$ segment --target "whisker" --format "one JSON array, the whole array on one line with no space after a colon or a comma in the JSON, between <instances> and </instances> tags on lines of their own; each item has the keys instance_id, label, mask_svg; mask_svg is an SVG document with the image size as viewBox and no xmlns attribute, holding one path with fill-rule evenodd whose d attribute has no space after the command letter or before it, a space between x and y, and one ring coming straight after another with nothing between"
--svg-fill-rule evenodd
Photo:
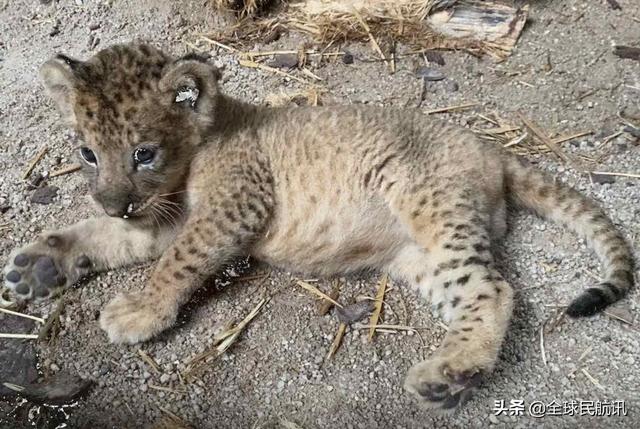
<instances>
[{"instance_id":1,"label":"whisker","mask_svg":"<svg viewBox=\"0 0 640 429\"><path fill-rule=\"evenodd\" d=\"M163 204L163 200L158 202L157 207L165 213L170 220L171 224L175 227L179 226L178 225L178 219L182 214L181 212L177 211L177 209L171 206L166 206L168 205Z\"/></svg>"},{"instance_id":2,"label":"whisker","mask_svg":"<svg viewBox=\"0 0 640 429\"><path fill-rule=\"evenodd\" d=\"M173 222L172 224L171 220L161 208L161 207L156 204L151 205L158 215L159 216L163 219L163 221L171 225L173 225Z\"/></svg>"},{"instance_id":3,"label":"whisker","mask_svg":"<svg viewBox=\"0 0 640 429\"><path fill-rule=\"evenodd\" d=\"M172 195L174 195L188 192L186 190L182 190L180 191L179 191L168 193L159 194L158 197L164 197Z\"/></svg>"},{"instance_id":4,"label":"whisker","mask_svg":"<svg viewBox=\"0 0 640 429\"><path fill-rule=\"evenodd\" d=\"M160 229L161 227L161 225L158 219L154 209L151 206L150 214L157 228Z\"/></svg>"}]
</instances>

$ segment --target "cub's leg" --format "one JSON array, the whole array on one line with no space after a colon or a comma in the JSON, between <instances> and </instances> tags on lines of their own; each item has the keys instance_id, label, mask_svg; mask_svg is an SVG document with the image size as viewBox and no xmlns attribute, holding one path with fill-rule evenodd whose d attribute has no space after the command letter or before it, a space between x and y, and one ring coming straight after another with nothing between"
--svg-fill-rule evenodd
<instances>
[{"instance_id":1,"label":"cub's leg","mask_svg":"<svg viewBox=\"0 0 640 429\"><path fill-rule=\"evenodd\" d=\"M450 192L446 201L440 198L430 200L439 202L436 209L427 202L427 197L418 197L413 204L405 198L400 209L400 218L407 223L414 242L401 251L390 268L416 286L443 316L450 327L439 349L428 359L413 366L407 374L405 388L430 408L451 409L465 401L482 376L493 369L512 313L512 289L495 269L490 249L490 241L487 232L491 227L491 218L483 213L483 201L474 198L472 193L461 193L457 199L454 192Z\"/></svg>"},{"instance_id":2,"label":"cub's leg","mask_svg":"<svg viewBox=\"0 0 640 429\"><path fill-rule=\"evenodd\" d=\"M181 232L160 259L146 287L141 292L119 295L105 307L100 316L100 325L114 343L134 343L146 340L169 327L175 322L180 306L188 300L195 289L202 285L203 281L214 274L233 257L248 251L248 247L263 230L268 220L273 204L270 175L264 170L244 170L237 168L228 174L220 171L218 177L224 183L212 183L210 188L216 191L209 197L203 195L198 197L203 203L201 208L194 208ZM246 192L247 175L256 181L254 190Z\"/></svg>"},{"instance_id":3,"label":"cub's leg","mask_svg":"<svg viewBox=\"0 0 640 429\"><path fill-rule=\"evenodd\" d=\"M45 232L35 241L12 252L3 271L5 285L23 299L44 299L65 287L75 283L82 277L90 273L157 258L168 245L175 233L170 227L163 228L143 226L132 220L105 217L85 220L63 229Z\"/></svg>"}]
</instances>

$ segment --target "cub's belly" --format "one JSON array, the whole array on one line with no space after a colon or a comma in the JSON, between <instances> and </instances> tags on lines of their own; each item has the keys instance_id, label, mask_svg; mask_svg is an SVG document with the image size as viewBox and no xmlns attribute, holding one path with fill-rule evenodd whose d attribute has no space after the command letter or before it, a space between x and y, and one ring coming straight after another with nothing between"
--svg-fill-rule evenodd
<instances>
[{"instance_id":1,"label":"cub's belly","mask_svg":"<svg viewBox=\"0 0 640 429\"><path fill-rule=\"evenodd\" d=\"M322 275L345 273L372 268L381 268L390 262L406 240L407 235L402 226L392 214L387 207L380 203L370 202L359 205L317 206L298 207L298 210L287 210L287 206L277 211L271 224L261 240L256 243L251 253L256 258L291 271Z\"/></svg>"}]
</instances>

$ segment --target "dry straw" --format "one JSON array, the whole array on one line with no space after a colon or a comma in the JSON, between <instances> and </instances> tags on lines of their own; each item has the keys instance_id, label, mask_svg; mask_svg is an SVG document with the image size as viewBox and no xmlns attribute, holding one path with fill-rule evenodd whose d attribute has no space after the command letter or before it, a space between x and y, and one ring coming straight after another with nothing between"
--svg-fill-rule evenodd
<instances>
[{"instance_id":1,"label":"dry straw","mask_svg":"<svg viewBox=\"0 0 640 429\"><path fill-rule=\"evenodd\" d=\"M237 23L211 37L223 43L266 41L284 31L293 31L308 34L323 43L351 40L370 41L383 60L393 62L393 57L388 58L383 52L383 44L391 45L397 41L419 49L462 49L477 55L488 54L499 59L504 58L510 54L525 23L528 7L518 8L510 2L494 0L291 0L284 1L264 0L215 0L214 4L218 9L235 11L239 19Z\"/></svg>"}]
</instances>

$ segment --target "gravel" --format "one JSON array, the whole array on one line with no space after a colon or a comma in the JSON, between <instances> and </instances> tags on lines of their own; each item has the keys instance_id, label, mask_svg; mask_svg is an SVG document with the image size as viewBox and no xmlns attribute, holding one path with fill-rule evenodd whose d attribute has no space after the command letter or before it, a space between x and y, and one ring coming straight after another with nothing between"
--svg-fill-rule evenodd
<instances>
[{"instance_id":1,"label":"gravel","mask_svg":"<svg viewBox=\"0 0 640 429\"><path fill-rule=\"evenodd\" d=\"M394 284L386 299L384 322L428 327L417 334L378 334L372 343L359 329L349 328L334 360L324 361L339 323L334 313L318 316L314 297L293 285L297 274L275 270L264 280L230 282L224 278L213 281L187 305L176 328L147 343L135 346L111 346L96 322L100 310L117 291L140 290L152 270L150 265L101 273L65 293L66 304L56 342L34 343L43 380L62 370L96 382L86 396L68 408L41 407L16 399L0 401L0 427L54 427L61 419L70 427L145 427L170 411L200 428L283 427L285 421L307 428L384 428L388 427L491 428L583 427L632 428L639 427L640 368L637 364L640 348L637 290L616 306L632 325L604 315L582 320L563 320L552 329L547 321L599 275L599 265L585 243L563 229L525 213L513 213L508 238L496 249L502 272L517 290L515 314L498 366L465 407L454 415L437 415L421 409L401 389L408 368L434 351L444 332L421 301L402 284ZM569 0L531 2L531 19L511 57L501 64L455 52L442 52L444 66L434 65L447 79L429 83L421 108L426 110L476 101L478 108L442 115L449 121L469 128L484 124L477 114L495 113L517 125L520 110L555 137L591 129L595 133L563 144L561 149L594 171L640 173L639 141L628 132L609 138L629 124L621 122L617 112L637 112L640 105L640 63L612 55L612 44L632 45L640 39L640 3L620 0L622 10L612 10L606 3ZM116 2L4 2L0 9L0 116L0 226L0 259L5 259L12 249L33 240L39 232L81 220L95 212L80 174L49 178L49 185L60 188L50 205L33 204L21 177L31 159L45 143L50 149L33 172L41 174L74 161L75 134L64 127L37 80L37 67L57 51L83 58L112 43L144 39L178 54L186 53L195 33L222 27L222 20L202 1L169 2L124 0ZM426 64L421 56L400 58L394 76L377 57L367 44L344 46L349 55L330 63L314 61L306 66L327 83L326 103L357 103L392 106L416 105L423 83L413 72ZM530 161L599 201L630 241L637 245L640 232L640 179L619 176L611 183L599 183L546 155L533 155ZM223 51L213 56L216 64L224 67L223 90L248 102L262 103L268 95L306 89L289 78L240 67L237 58ZM494 406L500 401L523 400L527 407L535 401L552 402L625 400L628 417L565 416L495 415ZM180 383L188 361L211 346L214 336L229 320L240 321L267 292L272 297L231 348L189 384ZM377 274L347 277L341 302L354 302L359 295L375 295ZM255 50L297 49L304 39L291 34ZM28 305L23 311L45 317L56 307L52 302ZM237 275L252 275L268 268L253 261L234 268ZM141 359L137 349L143 349L159 365L159 373ZM539 337L543 326L547 365L542 362ZM321 279L317 286L327 293L332 289L330 279ZM552 68L546 71L547 56Z\"/></svg>"}]
</instances>

